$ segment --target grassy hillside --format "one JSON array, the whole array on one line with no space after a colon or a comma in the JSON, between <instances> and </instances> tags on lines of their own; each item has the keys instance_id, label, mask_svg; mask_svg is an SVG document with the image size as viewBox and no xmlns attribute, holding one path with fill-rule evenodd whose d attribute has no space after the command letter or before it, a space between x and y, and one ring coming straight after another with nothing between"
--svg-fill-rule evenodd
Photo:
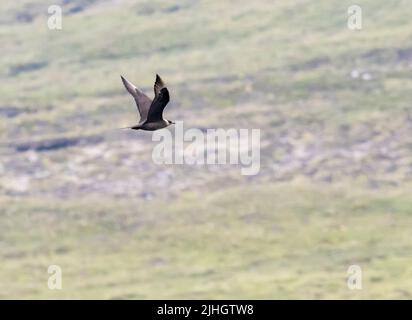
<instances>
[{"instance_id":1,"label":"grassy hillside","mask_svg":"<svg viewBox=\"0 0 412 320\"><path fill-rule=\"evenodd\" d=\"M407 191L387 190L384 196L375 192L356 189L349 192L344 188L335 186L321 191L310 185L294 183L229 189L224 194L213 192L205 197L193 194L186 194L171 202L147 203L119 200L106 201L99 198L84 199L74 202L52 200L47 202L36 199L26 199L24 207L16 200L9 199L1 202L3 208L1 232L3 240L2 253L3 257L1 297L30 298L192 298L250 298L271 299L300 298L411 298L410 257L411 198ZM350 291L346 285L346 273L348 265L359 264L363 270L363 291ZM63 268L63 291L47 290L47 266L57 264ZM250 202L244 203L245 191L249 196Z\"/></svg>"},{"instance_id":2,"label":"grassy hillside","mask_svg":"<svg viewBox=\"0 0 412 320\"><path fill-rule=\"evenodd\" d=\"M412 4L406 0L358 0L363 10L363 30L353 32L347 28L347 9L353 1L218 1L44 0L6 1L0 3L0 39L2 46L0 100L0 244L0 298L409 298L412 294L410 249L412 157L412 32L409 21ZM151 95L155 72L161 75L169 86L172 101L166 110L167 119L184 120L185 128L261 128L261 170L258 176L242 177L238 167L158 166L151 159L153 144L150 133L117 130L137 121L135 107L119 80L121 73ZM353 292L346 287L346 270L352 263L363 267L363 290ZM47 29L47 6L58 3L63 7L63 30ZM63 268L63 291L47 289L47 266L57 264Z\"/></svg>"}]
</instances>

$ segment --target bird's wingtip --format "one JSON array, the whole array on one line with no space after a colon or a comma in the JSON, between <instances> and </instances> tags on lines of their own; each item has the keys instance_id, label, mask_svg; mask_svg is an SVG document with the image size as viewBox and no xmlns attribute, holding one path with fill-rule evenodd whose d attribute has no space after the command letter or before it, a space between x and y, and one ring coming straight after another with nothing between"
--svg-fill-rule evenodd
<instances>
[{"instance_id":1,"label":"bird's wingtip","mask_svg":"<svg viewBox=\"0 0 412 320\"><path fill-rule=\"evenodd\" d=\"M125 86L127 86L129 82L126 78L121 75L120 76L122 81Z\"/></svg>"}]
</instances>

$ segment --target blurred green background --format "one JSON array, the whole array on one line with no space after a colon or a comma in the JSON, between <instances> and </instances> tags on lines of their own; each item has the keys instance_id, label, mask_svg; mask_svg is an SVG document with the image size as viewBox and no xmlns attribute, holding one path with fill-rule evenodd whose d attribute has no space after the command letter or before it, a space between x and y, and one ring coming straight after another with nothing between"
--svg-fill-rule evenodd
<instances>
[{"instance_id":1,"label":"blurred green background","mask_svg":"<svg viewBox=\"0 0 412 320\"><path fill-rule=\"evenodd\" d=\"M407 0L357 0L363 11L363 30L354 31L347 28L348 8L354 2L345 0L235 1L27 0L17 1L7 0L0 3L0 80L0 298L199 299L259 299L316 299L411 298L412 292L412 105L412 53L411 2ZM166 111L167 119L184 120L185 128L261 128L261 170L257 176L242 176L238 166L157 165L153 163L151 133L117 130L137 122L135 105L119 79L121 73L152 96L152 86L156 72L162 76L171 91L171 102ZM47 29L48 7L55 3L63 8L63 30ZM363 290L347 289L347 268L354 263L362 268ZM63 271L63 290L49 290L47 267L56 263Z\"/></svg>"}]
</instances>

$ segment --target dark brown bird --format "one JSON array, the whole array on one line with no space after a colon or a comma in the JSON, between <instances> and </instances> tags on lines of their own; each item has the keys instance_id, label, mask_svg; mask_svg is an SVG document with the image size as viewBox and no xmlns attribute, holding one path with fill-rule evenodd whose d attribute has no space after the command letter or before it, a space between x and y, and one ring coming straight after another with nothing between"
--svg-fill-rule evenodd
<instances>
[{"instance_id":1,"label":"dark brown bird","mask_svg":"<svg viewBox=\"0 0 412 320\"><path fill-rule=\"evenodd\" d=\"M140 120L138 124L128 128L135 130L142 130L153 131L167 127L174 123L174 122L163 118L163 112L170 99L168 90L159 75L156 75L156 78L154 86L154 90L155 96L153 101L134 85L122 76L121 77L124 85L129 93L133 96L137 106L138 111L140 115Z\"/></svg>"}]
</instances>

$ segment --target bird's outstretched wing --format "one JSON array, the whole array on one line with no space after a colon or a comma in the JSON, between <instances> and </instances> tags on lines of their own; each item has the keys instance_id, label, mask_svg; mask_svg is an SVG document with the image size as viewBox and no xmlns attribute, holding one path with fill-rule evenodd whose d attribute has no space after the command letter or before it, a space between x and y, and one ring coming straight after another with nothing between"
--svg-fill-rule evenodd
<instances>
[{"instance_id":1,"label":"bird's outstretched wing","mask_svg":"<svg viewBox=\"0 0 412 320\"><path fill-rule=\"evenodd\" d=\"M155 97L150 107L147 118L148 121L153 122L161 120L163 117L163 111L170 99L168 90L164 84L161 78L157 75L156 74L156 79L154 87L155 95Z\"/></svg>"},{"instance_id":2,"label":"bird's outstretched wing","mask_svg":"<svg viewBox=\"0 0 412 320\"><path fill-rule=\"evenodd\" d=\"M158 74L156 74L156 78L154 86L155 99L157 97L160 92L161 89L165 87L165 85L163 81Z\"/></svg>"},{"instance_id":3,"label":"bird's outstretched wing","mask_svg":"<svg viewBox=\"0 0 412 320\"><path fill-rule=\"evenodd\" d=\"M147 119L150 107L152 104L152 100L148 97L134 85L122 76L121 77L122 81L125 87L130 94L134 97L140 116L140 123L145 122Z\"/></svg>"}]
</instances>

